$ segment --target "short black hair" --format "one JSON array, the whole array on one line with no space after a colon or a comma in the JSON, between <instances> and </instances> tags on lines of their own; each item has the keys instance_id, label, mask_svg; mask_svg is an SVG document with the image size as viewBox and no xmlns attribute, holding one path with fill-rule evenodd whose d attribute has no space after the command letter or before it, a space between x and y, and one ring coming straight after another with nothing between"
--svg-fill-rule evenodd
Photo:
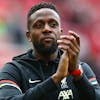
<instances>
[{"instance_id":1,"label":"short black hair","mask_svg":"<svg viewBox=\"0 0 100 100\"><path fill-rule=\"evenodd\" d=\"M53 3L49 2L42 2L37 4L33 6L32 6L27 15L27 27L29 30L30 24L29 26L30 21L29 20L30 16L38 10L42 8L48 8L53 10L58 13L56 14L60 14L59 13L56 7Z\"/></svg>"}]
</instances>

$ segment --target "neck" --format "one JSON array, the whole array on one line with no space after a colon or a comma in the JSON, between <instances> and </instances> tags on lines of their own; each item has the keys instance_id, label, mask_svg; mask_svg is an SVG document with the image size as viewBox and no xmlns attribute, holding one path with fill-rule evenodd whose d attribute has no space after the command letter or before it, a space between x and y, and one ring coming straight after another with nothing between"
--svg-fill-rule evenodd
<instances>
[{"instance_id":1,"label":"neck","mask_svg":"<svg viewBox=\"0 0 100 100\"><path fill-rule=\"evenodd\" d=\"M48 62L53 60L56 59L58 52L58 50L57 50L52 54L48 56L40 54L40 53L35 50L34 50L32 54L35 55L33 56L37 58L35 59L39 59L47 63Z\"/></svg>"}]
</instances>

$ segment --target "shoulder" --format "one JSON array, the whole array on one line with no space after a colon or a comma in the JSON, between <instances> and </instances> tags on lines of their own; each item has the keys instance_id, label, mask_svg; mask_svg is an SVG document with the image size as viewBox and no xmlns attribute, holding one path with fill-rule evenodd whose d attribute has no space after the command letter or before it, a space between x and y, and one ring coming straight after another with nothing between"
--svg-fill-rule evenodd
<instances>
[{"instance_id":1,"label":"shoulder","mask_svg":"<svg viewBox=\"0 0 100 100\"><path fill-rule=\"evenodd\" d=\"M17 69L19 68L12 64L14 63L10 62L9 62L5 64L0 71L0 80L10 80L18 84L19 84L19 83L21 79L21 74L19 69Z\"/></svg>"},{"instance_id":2,"label":"shoulder","mask_svg":"<svg viewBox=\"0 0 100 100\"><path fill-rule=\"evenodd\" d=\"M5 64L4 65L1 70L1 72L10 72L8 71L12 72L12 70L17 69L16 65L14 64L12 63L14 62L8 62Z\"/></svg>"}]
</instances>

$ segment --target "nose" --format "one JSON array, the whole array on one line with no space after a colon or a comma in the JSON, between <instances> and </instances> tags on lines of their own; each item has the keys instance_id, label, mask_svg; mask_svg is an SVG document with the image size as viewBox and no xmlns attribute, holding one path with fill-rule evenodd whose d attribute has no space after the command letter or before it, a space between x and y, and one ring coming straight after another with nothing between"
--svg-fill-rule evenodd
<instances>
[{"instance_id":1,"label":"nose","mask_svg":"<svg viewBox=\"0 0 100 100\"><path fill-rule=\"evenodd\" d=\"M45 24L43 29L43 33L51 33L52 32L50 26L47 24Z\"/></svg>"}]
</instances>

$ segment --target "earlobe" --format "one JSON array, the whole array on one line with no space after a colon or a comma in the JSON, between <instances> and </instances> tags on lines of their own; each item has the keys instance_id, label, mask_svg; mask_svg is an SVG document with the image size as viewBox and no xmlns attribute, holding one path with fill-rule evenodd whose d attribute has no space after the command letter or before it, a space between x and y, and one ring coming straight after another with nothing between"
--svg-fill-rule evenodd
<instances>
[{"instance_id":1,"label":"earlobe","mask_svg":"<svg viewBox=\"0 0 100 100\"><path fill-rule=\"evenodd\" d=\"M63 31L61 28L61 33L62 35Z\"/></svg>"},{"instance_id":2,"label":"earlobe","mask_svg":"<svg viewBox=\"0 0 100 100\"><path fill-rule=\"evenodd\" d=\"M30 33L28 30L26 33L26 36L29 42L31 42L31 38Z\"/></svg>"},{"instance_id":3,"label":"earlobe","mask_svg":"<svg viewBox=\"0 0 100 100\"><path fill-rule=\"evenodd\" d=\"M28 39L29 42L31 42L31 39Z\"/></svg>"},{"instance_id":4,"label":"earlobe","mask_svg":"<svg viewBox=\"0 0 100 100\"><path fill-rule=\"evenodd\" d=\"M63 32L62 28L61 30L61 34Z\"/></svg>"}]
</instances>

